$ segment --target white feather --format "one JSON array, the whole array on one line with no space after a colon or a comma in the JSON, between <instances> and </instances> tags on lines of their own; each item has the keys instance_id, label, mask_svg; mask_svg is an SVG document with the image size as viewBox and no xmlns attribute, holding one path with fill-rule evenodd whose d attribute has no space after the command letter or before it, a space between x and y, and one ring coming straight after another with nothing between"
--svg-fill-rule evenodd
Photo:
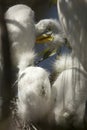
<instances>
[{"instance_id":1,"label":"white feather","mask_svg":"<svg viewBox=\"0 0 87 130\"><path fill-rule=\"evenodd\" d=\"M87 97L87 86L86 88L87 80L87 74L84 70L82 66L76 58L71 58L73 57L69 56L67 58L63 56L55 63L56 70L58 73L58 76L57 76L55 81L52 87L52 95L54 102L54 107L52 115L54 117L50 117L53 118L56 122L58 124L68 124L69 126L69 122L71 119L74 126L81 125L82 122L83 124L84 113L85 115L85 108ZM58 68L58 71L57 70ZM69 118L69 121L68 120Z\"/></svg>"},{"instance_id":2,"label":"white feather","mask_svg":"<svg viewBox=\"0 0 87 130\"><path fill-rule=\"evenodd\" d=\"M65 33L71 45L73 52L73 53L79 60L82 64L86 71L87 71L87 44L86 45L87 41L87 13L84 12L87 12L87 0L77 0L79 1L73 0L58 0L57 4L58 6L58 14Z\"/></svg>"},{"instance_id":3,"label":"white feather","mask_svg":"<svg viewBox=\"0 0 87 130\"><path fill-rule=\"evenodd\" d=\"M30 54L30 50L31 52L33 48L35 43L35 34L34 17L34 13L31 8L27 6L22 4L18 4L18 5L13 6L8 9L5 15L5 17L7 24L9 35L10 38L12 43L11 48L11 52L14 66L19 67L23 65L20 65L21 63L25 65L23 66L27 66L26 62L27 63L29 60L29 59L28 55L26 58L26 55ZM25 60L23 57L23 61L21 57L22 57L22 54L24 58L24 54L25 56Z\"/></svg>"},{"instance_id":4,"label":"white feather","mask_svg":"<svg viewBox=\"0 0 87 130\"><path fill-rule=\"evenodd\" d=\"M51 88L49 80L49 73L45 70L39 67L29 67L27 68L19 74L18 91L18 105L17 103L18 109L18 113L21 118L25 121L29 121L30 123L30 121L35 122L39 121L45 117L48 113L50 109L51 105Z\"/></svg>"}]
</instances>

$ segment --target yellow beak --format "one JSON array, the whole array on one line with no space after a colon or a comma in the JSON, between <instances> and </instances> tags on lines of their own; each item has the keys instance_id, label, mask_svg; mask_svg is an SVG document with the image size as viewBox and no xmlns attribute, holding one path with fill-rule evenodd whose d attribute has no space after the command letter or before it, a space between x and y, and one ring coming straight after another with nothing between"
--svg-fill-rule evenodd
<instances>
[{"instance_id":1,"label":"yellow beak","mask_svg":"<svg viewBox=\"0 0 87 130\"><path fill-rule=\"evenodd\" d=\"M42 44L47 43L53 41L54 37L50 34L49 35L47 34L42 34L42 35L37 37L36 40L37 45L38 44Z\"/></svg>"}]
</instances>

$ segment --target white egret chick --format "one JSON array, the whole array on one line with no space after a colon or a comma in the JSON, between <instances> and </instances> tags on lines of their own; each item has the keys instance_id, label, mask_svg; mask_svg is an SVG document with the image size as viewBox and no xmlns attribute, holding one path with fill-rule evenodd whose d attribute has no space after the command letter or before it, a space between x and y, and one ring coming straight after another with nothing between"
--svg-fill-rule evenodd
<instances>
[{"instance_id":1,"label":"white egret chick","mask_svg":"<svg viewBox=\"0 0 87 130\"><path fill-rule=\"evenodd\" d=\"M87 97L87 74L84 70L82 66L78 60L77 58L71 58L73 57L68 55L66 56L64 55L59 57L59 60L56 60L54 64L54 69L57 74L56 79L53 84L52 89L52 95L54 102L54 107L52 115L53 120L55 120L56 124L61 125L71 125L71 124L75 127L83 125L83 123L85 112L85 108Z\"/></svg>"},{"instance_id":2,"label":"white egret chick","mask_svg":"<svg viewBox=\"0 0 87 130\"><path fill-rule=\"evenodd\" d=\"M79 1L73 0L57 0L58 9L58 13L60 20L60 21L62 25L66 35L68 39L71 44L72 50L73 50L73 54L77 57L82 64L86 71L87 71L87 44L86 45L87 41L87 13L84 12L87 12L87 0L77 0Z\"/></svg>"},{"instance_id":3,"label":"white egret chick","mask_svg":"<svg viewBox=\"0 0 87 130\"><path fill-rule=\"evenodd\" d=\"M49 73L45 70L44 69L39 67L35 67L31 66L32 67L28 67L19 74L18 87L18 103L17 101L18 113L19 117L25 122L27 122L31 123L31 122L35 123L42 120L44 117L47 118L47 116L50 110L51 104L51 88L49 78Z\"/></svg>"},{"instance_id":4,"label":"white egret chick","mask_svg":"<svg viewBox=\"0 0 87 130\"><path fill-rule=\"evenodd\" d=\"M12 43L11 48L11 52L13 61L13 65L19 68L20 69L26 68L28 65L30 61L31 57L34 57L34 53L33 49L35 42L35 37L36 39L35 32L34 17L34 13L31 8L27 6L22 4L18 4L18 5L13 6L8 9L5 15L5 17L7 24L9 36L11 40Z\"/></svg>"},{"instance_id":5,"label":"white egret chick","mask_svg":"<svg viewBox=\"0 0 87 130\"><path fill-rule=\"evenodd\" d=\"M35 42L40 43L47 43L47 45L51 48L55 48L59 46L60 46L65 43L65 36L62 28L60 24L55 18L55 20L53 19L42 19L44 20L40 20L35 26L36 29L37 41Z\"/></svg>"}]
</instances>

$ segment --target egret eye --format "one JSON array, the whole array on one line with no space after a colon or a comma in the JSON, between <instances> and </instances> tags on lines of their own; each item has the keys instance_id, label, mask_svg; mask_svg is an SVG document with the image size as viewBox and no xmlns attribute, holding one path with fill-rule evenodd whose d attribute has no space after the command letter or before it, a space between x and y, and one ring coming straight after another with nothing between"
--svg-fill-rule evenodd
<instances>
[{"instance_id":1,"label":"egret eye","mask_svg":"<svg viewBox=\"0 0 87 130\"><path fill-rule=\"evenodd\" d=\"M47 28L43 34L49 35L53 35L51 34L53 33L51 28Z\"/></svg>"},{"instance_id":2,"label":"egret eye","mask_svg":"<svg viewBox=\"0 0 87 130\"><path fill-rule=\"evenodd\" d=\"M52 34L52 30L49 26L46 31L47 36L48 35L51 35Z\"/></svg>"},{"instance_id":3,"label":"egret eye","mask_svg":"<svg viewBox=\"0 0 87 130\"><path fill-rule=\"evenodd\" d=\"M47 29L47 32L52 31L52 30L49 26Z\"/></svg>"}]
</instances>

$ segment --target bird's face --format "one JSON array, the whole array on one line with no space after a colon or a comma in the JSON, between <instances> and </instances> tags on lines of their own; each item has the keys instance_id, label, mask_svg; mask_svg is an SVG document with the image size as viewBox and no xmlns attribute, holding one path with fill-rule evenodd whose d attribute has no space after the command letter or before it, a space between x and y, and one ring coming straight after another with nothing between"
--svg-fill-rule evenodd
<instances>
[{"instance_id":1,"label":"bird's face","mask_svg":"<svg viewBox=\"0 0 87 130\"><path fill-rule=\"evenodd\" d=\"M68 44L64 31L63 30L63 29L57 20L51 19L43 19L45 20L41 20L35 25L36 33L36 43L41 44L47 43L45 44L45 48L44 50L41 54L43 55L43 59L45 59L50 56L56 53L56 51L57 51L59 50L60 52L60 48L64 45L68 48L70 48L69 42Z\"/></svg>"},{"instance_id":2,"label":"bird's face","mask_svg":"<svg viewBox=\"0 0 87 130\"><path fill-rule=\"evenodd\" d=\"M36 29L36 37L37 35L36 43L48 43L54 41L56 37L55 38L56 34L60 33L61 29L60 30L60 26L57 20L49 19L43 19L45 20L41 20L35 25Z\"/></svg>"},{"instance_id":3,"label":"bird's face","mask_svg":"<svg viewBox=\"0 0 87 130\"><path fill-rule=\"evenodd\" d=\"M53 32L50 22L50 20L44 19L46 20L41 20L40 22L36 24L36 34L37 36L36 43L44 43L53 41L54 38L52 34Z\"/></svg>"}]
</instances>

